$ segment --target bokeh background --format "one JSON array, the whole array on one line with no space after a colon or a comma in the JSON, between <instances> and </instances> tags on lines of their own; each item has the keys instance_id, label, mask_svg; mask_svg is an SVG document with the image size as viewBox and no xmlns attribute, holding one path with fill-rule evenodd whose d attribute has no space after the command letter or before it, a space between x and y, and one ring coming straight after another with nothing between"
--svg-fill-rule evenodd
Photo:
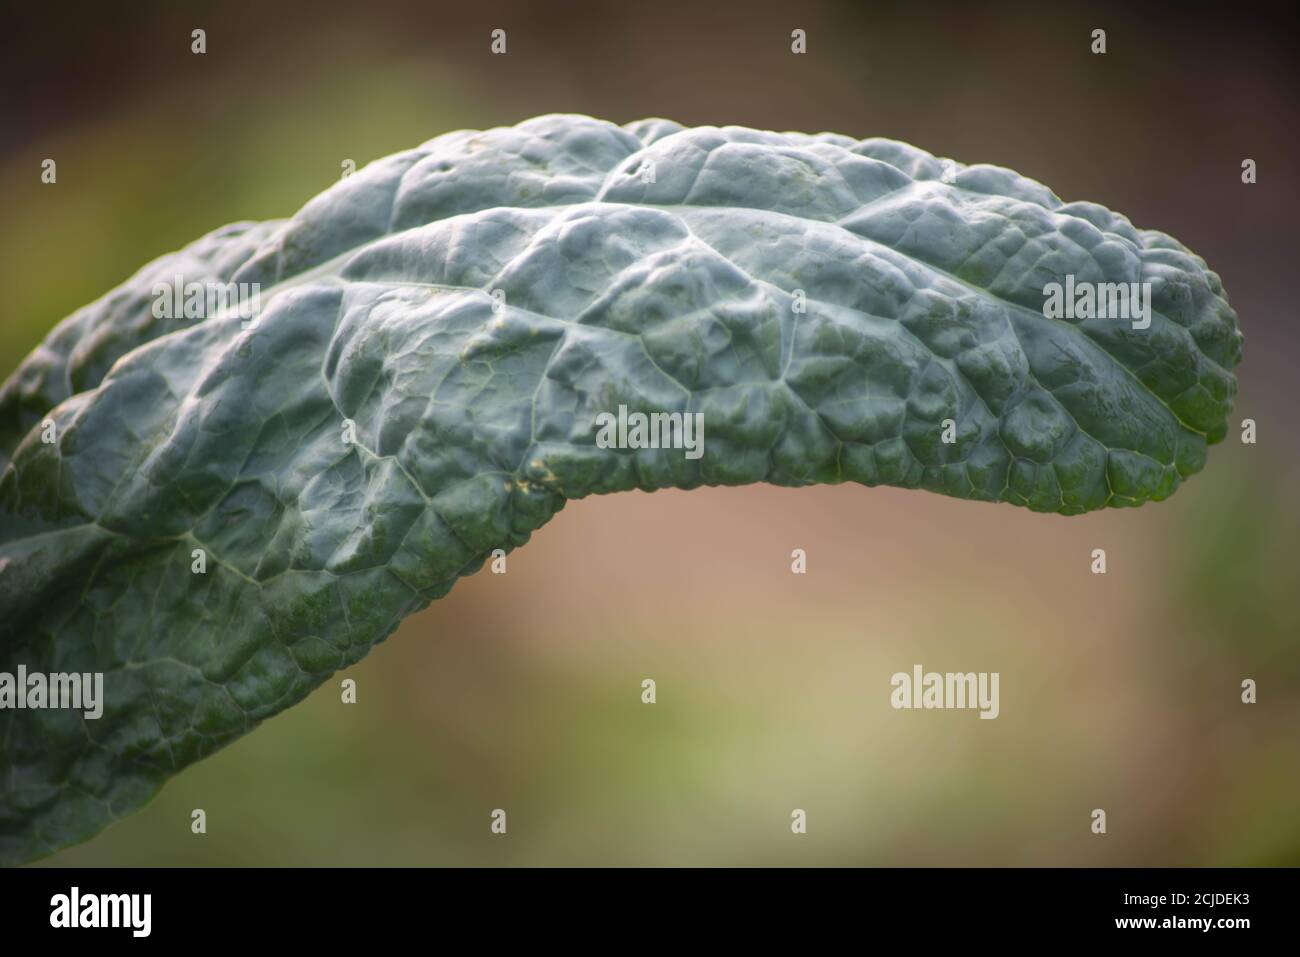
<instances>
[{"instance_id":1,"label":"bokeh background","mask_svg":"<svg viewBox=\"0 0 1300 957\"><path fill-rule=\"evenodd\" d=\"M599 497L571 504L496 576L484 570L416 617L354 669L360 701L341 705L337 677L302 704L174 779L148 808L47 864L799 864L1300 865L1300 691L1296 383L1297 61L1291 29L1254 5L1151 4L966 6L922 3L500 3L378 2L148 3L22 4L4 10L0 42L0 375L9 372L57 321L154 258L228 221L286 216L339 177L344 159L363 163L452 129L507 124L547 111L582 112L620 122L643 118L896 137L964 162L997 162L1044 181L1066 200L1092 199L1184 240L1221 274L1247 338L1235 424L1201 473L1164 504L1069 519L888 489L755 487ZM891 710L889 676L912 667L1001 672L1001 716ZM508 836L489 834L489 813L508 810ZM489 32L507 29L508 54L489 55ZM1089 573L1092 548L1108 550L1108 575ZM1258 421L1258 444L1239 442L1240 418ZM1090 834L1090 810L1107 809L1108 834ZM1108 53L1089 53L1092 28L1108 30ZM1259 704L1239 702L1244 677L1258 680ZM808 551L808 574L790 574L791 549ZM808 834L790 834L791 809L808 811ZM39 183L43 158L58 160L57 185ZM789 53L793 28L808 31L808 54ZM658 681L658 704L640 703L642 678ZM189 53L193 28L207 30L207 55ZM189 833L194 807L208 812L208 834ZM1240 162L1257 160L1258 184L1241 184Z\"/></svg>"}]
</instances>

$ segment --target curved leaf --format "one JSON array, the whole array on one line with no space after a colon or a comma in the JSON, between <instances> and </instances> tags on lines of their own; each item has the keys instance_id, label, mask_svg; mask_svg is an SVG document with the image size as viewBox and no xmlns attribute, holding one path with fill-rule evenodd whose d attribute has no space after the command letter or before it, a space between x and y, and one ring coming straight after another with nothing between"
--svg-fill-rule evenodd
<instances>
[{"instance_id":1,"label":"curved leaf","mask_svg":"<svg viewBox=\"0 0 1300 957\"><path fill-rule=\"evenodd\" d=\"M144 270L58 327L0 390L0 671L104 672L104 715L90 720L77 710L1 710L0 861L24 861L85 838L145 803L169 776L294 703L500 549L518 547L570 499L620 490L761 482L889 484L1067 514L1167 497L1225 432L1241 338L1217 276L1180 244L1091 203L1063 203L1041 185L1000 167L951 165L897 141L682 126L659 119L621 127L580 116L545 116L510 128L452 133L375 163L316 197L288 222L228 226ZM1151 283L1151 324L1043 317L1044 286L1069 275L1082 282ZM628 411L703 414L704 449L599 447L598 415ZM262 309L250 329L231 308L204 319L155 319L158 282L257 283Z\"/></svg>"}]
</instances>

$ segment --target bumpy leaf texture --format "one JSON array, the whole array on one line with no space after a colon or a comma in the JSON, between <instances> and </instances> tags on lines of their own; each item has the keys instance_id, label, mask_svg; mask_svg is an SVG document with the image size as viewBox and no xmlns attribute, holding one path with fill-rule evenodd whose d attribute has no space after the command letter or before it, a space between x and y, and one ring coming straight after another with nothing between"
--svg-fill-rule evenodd
<instances>
[{"instance_id":1,"label":"bumpy leaf texture","mask_svg":"<svg viewBox=\"0 0 1300 957\"><path fill-rule=\"evenodd\" d=\"M166 778L295 703L485 561L494 549L519 547L569 499L622 490L761 482L886 484L1070 515L1164 498L1204 464L1207 445L1224 437L1242 341L1217 275L1178 242L1089 202L1064 203L1042 185L1001 167L949 165L902 142L641 121L623 127L581 116L554 114L505 129L454 132L374 163L313 199L292 220L228 226L155 263L57 327L0 390L0 672L104 672L104 715L92 721L76 710L0 710L0 862L22 862L87 838L148 801ZM1043 286L1068 274L1083 282L1152 282L1153 323L1043 318ZM595 416L618 409L704 413L704 456L692 461L679 449L599 449ZM154 318L154 286L181 274L185 282L260 283L262 314L250 329L231 311L203 320ZM942 420L955 420L956 442L941 441ZM206 573L193 572L196 548L207 554Z\"/></svg>"}]
</instances>

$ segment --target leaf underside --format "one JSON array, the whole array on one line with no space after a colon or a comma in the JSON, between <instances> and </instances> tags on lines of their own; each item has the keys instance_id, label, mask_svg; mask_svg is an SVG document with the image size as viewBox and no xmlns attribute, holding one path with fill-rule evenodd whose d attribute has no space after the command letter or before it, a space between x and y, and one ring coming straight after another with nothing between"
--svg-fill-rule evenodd
<instances>
[{"instance_id":1,"label":"leaf underside","mask_svg":"<svg viewBox=\"0 0 1300 957\"><path fill-rule=\"evenodd\" d=\"M754 483L895 485L1067 515L1167 498L1225 433L1242 341L1217 275L1179 243L1092 203L1064 203L1042 185L1001 167L950 165L898 141L639 122L622 127L581 116L551 115L499 130L455 132L374 163L313 199L291 220L230 225L153 264L58 326L0 389L0 672L103 672L106 704L98 721L75 710L0 710L0 863L24 862L89 837L147 802L167 778L303 698L500 549L518 547L570 499L622 490ZM1070 273L1083 282L1151 282L1152 324L1043 318L1043 286ZM630 410L704 413L704 456L694 461L677 449L605 449L595 443L597 413ZM154 286L182 275L186 282L260 283L262 313L250 329L234 313L194 320L153 318ZM207 553L206 574L191 572L194 549ZM943 420L955 421L956 442L940 441Z\"/></svg>"}]
</instances>

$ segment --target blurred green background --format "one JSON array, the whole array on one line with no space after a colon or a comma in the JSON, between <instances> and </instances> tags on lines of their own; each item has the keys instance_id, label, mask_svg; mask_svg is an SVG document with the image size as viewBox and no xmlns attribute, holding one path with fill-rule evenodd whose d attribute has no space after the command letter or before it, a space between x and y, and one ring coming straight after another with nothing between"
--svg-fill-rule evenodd
<instances>
[{"instance_id":1,"label":"blurred green background","mask_svg":"<svg viewBox=\"0 0 1300 957\"><path fill-rule=\"evenodd\" d=\"M1043 181L1066 200L1092 199L1180 238L1220 272L1247 337L1240 396L1227 442L1211 451L1207 468L1164 504L1069 519L888 489L759 487L624 495L576 502L510 559L507 575L477 574L299 706L174 779L148 808L47 864L1055 864L1300 865L1300 685L1297 467L1295 282L1297 66L1292 33L1253 7L1193 4L975 8L927 3L370 3L147 3L115 8L41 3L6 12L0 35L0 369L10 371L58 320L157 257L228 221L288 216L342 171L452 129L507 124L547 111L582 112L619 122L660 114L680 121L896 137L964 162L996 162ZM918 663L937 671L1000 671L1002 716L891 710L889 677ZM1240 444L1240 418L1258 420L1259 444ZM358 680L358 704L340 704L339 679ZM491 809L508 810L509 834L489 833ZM1091 549L1107 549L1108 575L1090 574ZM808 551L808 575L790 574L791 549ZM491 29L507 30L508 54L489 54ZM789 53L791 29L807 30L808 54ZM808 811L808 834L790 834L791 809ZM1239 702L1244 677L1259 682L1259 704ZM208 834L190 834L190 809L207 811ZM190 30L207 30L207 55L190 54ZM1108 30L1107 55L1088 52L1095 27ZM1090 811L1107 810L1108 834L1090 834ZM57 159L57 185L40 184L40 162ZM644 677L657 679L658 704L640 703ZM1258 161L1258 184L1239 182L1245 157Z\"/></svg>"}]
</instances>

